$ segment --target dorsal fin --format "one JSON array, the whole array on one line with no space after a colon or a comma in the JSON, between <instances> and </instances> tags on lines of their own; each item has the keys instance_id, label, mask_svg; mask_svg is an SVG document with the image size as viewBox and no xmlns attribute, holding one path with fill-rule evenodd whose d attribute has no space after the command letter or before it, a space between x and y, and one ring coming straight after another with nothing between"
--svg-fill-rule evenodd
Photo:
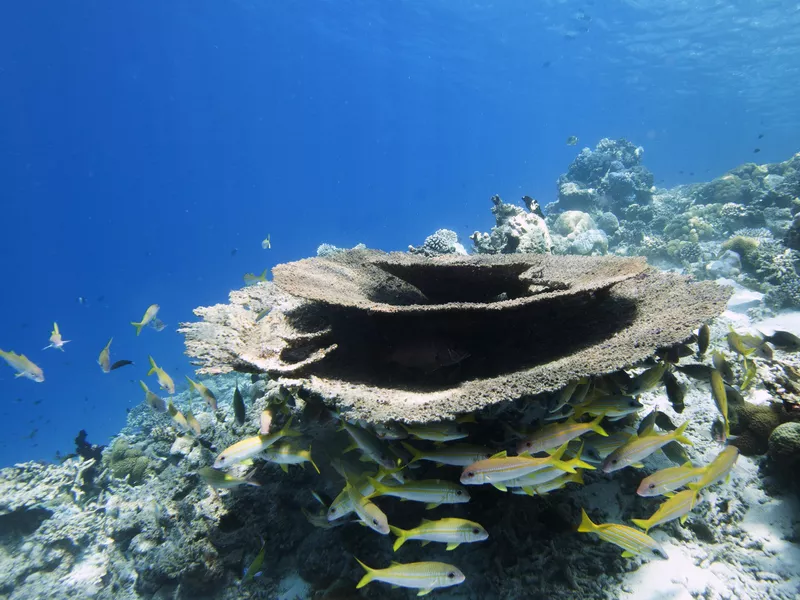
<instances>
[{"instance_id":1,"label":"dorsal fin","mask_svg":"<svg viewBox=\"0 0 800 600\"><path fill-rule=\"evenodd\" d=\"M500 458L506 458L507 456L507 451L504 450L495 454L490 457L491 459Z\"/></svg>"}]
</instances>

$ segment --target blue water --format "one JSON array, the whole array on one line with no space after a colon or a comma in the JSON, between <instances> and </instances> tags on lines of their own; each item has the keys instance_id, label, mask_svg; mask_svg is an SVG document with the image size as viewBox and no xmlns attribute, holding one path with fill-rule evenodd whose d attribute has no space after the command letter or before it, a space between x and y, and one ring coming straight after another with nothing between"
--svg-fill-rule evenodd
<instances>
[{"instance_id":1,"label":"blue water","mask_svg":"<svg viewBox=\"0 0 800 600\"><path fill-rule=\"evenodd\" d=\"M72 451L77 430L88 429L90 440L102 444L123 425L127 409L141 401L148 352L179 381L191 372L176 326L197 306L226 301L228 291L241 286L243 274L314 254L320 242L402 250L442 226L466 235L492 226L489 197L497 192L510 201L529 193L545 204L555 199L555 181L583 146L593 147L601 137L625 137L645 147L645 161L661 187L710 179L746 161L782 161L800 149L800 9L780 0L731 2L595 1L333 0L58 2L31 1L0 4L0 255L3 259L0 348L24 353L46 371L43 384L13 377L13 370L0 363L0 465ZM138 339L128 322L140 319L151 303L159 303L166 331L146 329ZM96 364L98 353L113 335L112 360L131 359L137 364L105 375ZM45 347L54 319L69 342L63 354ZM581 138L577 148L564 144L570 134ZM260 248L265 235L271 234L272 250Z\"/></svg>"}]
</instances>

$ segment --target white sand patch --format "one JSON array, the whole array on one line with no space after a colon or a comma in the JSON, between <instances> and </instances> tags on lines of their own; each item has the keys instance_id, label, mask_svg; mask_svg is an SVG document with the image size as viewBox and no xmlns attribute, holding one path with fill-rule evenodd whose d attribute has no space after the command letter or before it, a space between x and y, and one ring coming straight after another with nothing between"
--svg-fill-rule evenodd
<instances>
[{"instance_id":1,"label":"white sand patch","mask_svg":"<svg viewBox=\"0 0 800 600\"><path fill-rule=\"evenodd\" d=\"M300 577L297 573L291 573L280 581L279 585L278 594L275 600L304 600L310 597L311 593L311 585Z\"/></svg>"}]
</instances>

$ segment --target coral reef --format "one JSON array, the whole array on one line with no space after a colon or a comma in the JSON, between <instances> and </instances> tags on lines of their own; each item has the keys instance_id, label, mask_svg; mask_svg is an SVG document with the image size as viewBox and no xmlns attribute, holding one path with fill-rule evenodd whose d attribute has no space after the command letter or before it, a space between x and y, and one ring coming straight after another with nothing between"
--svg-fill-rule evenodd
<instances>
[{"instance_id":1,"label":"coral reef","mask_svg":"<svg viewBox=\"0 0 800 600\"><path fill-rule=\"evenodd\" d=\"M427 237L422 246L416 247L410 245L408 249L409 253L431 257L449 254L467 255L466 250L458 240L457 234L453 231L446 229L439 229L433 234Z\"/></svg>"},{"instance_id":2,"label":"coral reef","mask_svg":"<svg viewBox=\"0 0 800 600\"><path fill-rule=\"evenodd\" d=\"M553 243L547 225L535 200L526 196L524 200L528 211L512 204L503 203L500 196L496 195L491 198L494 205L492 209L496 222L490 233L474 232L470 238L473 242L475 251L480 254L541 253L550 253Z\"/></svg>"},{"instance_id":3,"label":"coral reef","mask_svg":"<svg viewBox=\"0 0 800 600\"><path fill-rule=\"evenodd\" d=\"M769 437L769 452L770 458L777 462L781 467L788 469L794 469L800 462L800 422L788 422L777 426L771 433Z\"/></svg>"},{"instance_id":4,"label":"coral reef","mask_svg":"<svg viewBox=\"0 0 800 600\"><path fill-rule=\"evenodd\" d=\"M349 416L372 423L389 421L424 422L450 418L524 396L555 390L580 377L612 372L651 356L657 348L670 346L688 338L695 328L721 311L731 292L712 283L692 284L681 276L646 270L641 260L606 257L560 257L548 255L441 257L431 260L411 255L356 252L327 259L308 259L275 267L273 287L262 283L231 295L231 304L196 310L204 322L182 324L188 351L206 373L231 371L266 372L283 384L346 411ZM256 313L281 294L288 311L275 305L268 316L256 324ZM265 297L255 300L260 289Z\"/></svg>"}]
</instances>

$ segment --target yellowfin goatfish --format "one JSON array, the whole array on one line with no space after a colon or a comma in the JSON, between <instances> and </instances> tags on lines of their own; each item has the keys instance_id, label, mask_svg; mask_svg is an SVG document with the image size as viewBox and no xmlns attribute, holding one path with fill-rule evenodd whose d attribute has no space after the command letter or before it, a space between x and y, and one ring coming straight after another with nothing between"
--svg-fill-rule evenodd
<instances>
[{"instance_id":1,"label":"yellowfin goatfish","mask_svg":"<svg viewBox=\"0 0 800 600\"><path fill-rule=\"evenodd\" d=\"M727 394L722 376L718 370L715 369L711 371L710 380L713 398L723 418L725 440L730 434L730 427L728 417L728 411Z\"/></svg>"},{"instance_id":2,"label":"yellowfin goatfish","mask_svg":"<svg viewBox=\"0 0 800 600\"><path fill-rule=\"evenodd\" d=\"M98 359L98 363L104 373L108 373L111 371L110 354L110 346L113 340L113 336L108 342L101 352Z\"/></svg>"},{"instance_id":3,"label":"yellowfin goatfish","mask_svg":"<svg viewBox=\"0 0 800 600\"><path fill-rule=\"evenodd\" d=\"M727 476L733 467L737 460L739 455L739 450L733 446L726 446L709 465L703 468L704 472L703 476L698 482L687 485L691 489L700 490L710 486L719 481Z\"/></svg>"},{"instance_id":4,"label":"yellowfin goatfish","mask_svg":"<svg viewBox=\"0 0 800 600\"><path fill-rule=\"evenodd\" d=\"M368 476L368 480L372 485L375 491L370 494L370 498L377 496L392 496L408 500L426 503L426 508L431 509L443 504L466 503L471 499L466 489L459 485L452 482L441 480L415 480L394 486L388 486Z\"/></svg>"},{"instance_id":5,"label":"yellowfin goatfish","mask_svg":"<svg viewBox=\"0 0 800 600\"><path fill-rule=\"evenodd\" d=\"M746 358L755 352L755 348L748 348L743 341L741 335L734 330L732 326L728 326L730 330L726 337L730 349Z\"/></svg>"},{"instance_id":6,"label":"yellowfin goatfish","mask_svg":"<svg viewBox=\"0 0 800 600\"><path fill-rule=\"evenodd\" d=\"M11 367L17 371L16 378L24 377L32 380L36 382L44 382L44 377L42 369L29 360L26 356L18 354L12 351L7 352L0 349L0 355Z\"/></svg>"},{"instance_id":7,"label":"yellowfin goatfish","mask_svg":"<svg viewBox=\"0 0 800 600\"><path fill-rule=\"evenodd\" d=\"M156 316L161 306L154 304L148 307L141 321L142 322L130 322L136 329L136 335L139 335L143 327L147 326Z\"/></svg>"},{"instance_id":8,"label":"yellowfin goatfish","mask_svg":"<svg viewBox=\"0 0 800 600\"><path fill-rule=\"evenodd\" d=\"M223 489L231 489L243 485L260 486L260 484L247 478L241 478L219 470L209 467L205 467L197 470L197 474L209 485L214 488Z\"/></svg>"},{"instance_id":9,"label":"yellowfin goatfish","mask_svg":"<svg viewBox=\"0 0 800 600\"><path fill-rule=\"evenodd\" d=\"M499 453L488 459L479 461L466 467L462 473L460 480L462 484L469 485L491 484L502 491L508 491L503 482L523 476L548 467L555 467L574 474L575 469L560 459L568 447L566 443L552 455L546 458L535 458L524 455L522 456L508 457L505 451Z\"/></svg>"},{"instance_id":10,"label":"yellowfin goatfish","mask_svg":"<svg viewBox=\"0 0 800 600\"><path fill-rule=\"evenodd\" d=\"M580 447L575 458L563 461L565 465L572 468L573 473L565 473L564 470L554 467L547 467L520 477L502 482L505 487L515 487L530 488L543 485L566 474L574 474L574 471L579 468L589 470L595 470L595 467L581 460L581 454L584 446ZM524 491L530 493L528 489Z\"/></svg>"},{"instance_id":11,"label":"yellowfin goatfish","mask_svg":"<svg viewBox=\"0 0 800 600\"><path fill-rule=\"evenodd\" d=\"M726 383L733 384L734 380L734 374L732 368L721 352L715 351L712 355L712 361L713 365L720 373L723 379ZM709 369L708 376L710 378L711 373Z\"/></svg>"},{"instance_id":12,"label":"yellowfin goatfish","mask_svg":"<svg viewBox=\"0 0 800 600\"><path fill-rule=\"evenodd\" d=\"M149 376L153 374L156 374L160 388L166 390L170 394L175 394L175 386L173 381L169 375L161 368L157 366L152 356L149 356L149 362L151 367L147 374Z\"/></svg>"},{"instance_id":13,"label":"yellowfin goatfish","mask_svg":"<svg viewBox=\"0 0 800 600\"><path fill-rule=\"evenodd\" d=\"M578 418L584 414L588 414L595 417L603 415L611 421L618 420L629 415L637 412L644 407L638 400L631 396L615 395L603 396L575 406L574 418Z\"/></svg>"},{"instance_id":14,"label":"yellowfin goatfish","mask_svg":"<svg viewBox=\"0 0 800 600\"><path fill-rule=\"evenodd\" d=\"M689 489L679 492L665 501L649 519L630 519L634 524L642 529L647 533L653 527L676 519L680 519L681 524L685 523L689 513L696 503L698 494L696 490Z\"/></svg>"},{"instance_id":15,"label":"yellowfin goatfish","mask_svg":"<svg viewBox=\"0 0 800 600\"><path fill-rule=\"evenodd\" d=\"M280 431L267 435L259 435L246 438L225 449L216 459L213 466L217 469L225 468L248 459L267 449L283 437L296 437L301 434L290 429L292 419L291 417Z\"/></svg>"},{"instance_id":16,"label":"yellowfin goatfish","mask_svg":"<svg viewBox=\"0 0 800 600\"><path fill-rule=\"evenodd\" d=\"M188 432L192 430L191 426L183 413L176 408L172 402L167 402L167 411L175 422L183 431Z\"/></svg>"},{"instance_id":17,"label":"yellowfin goatfish","mask_svg":"<svg viewBox=\"0 0 800 600\"><path fill-rule=\"evenodd\" d=\"M417 439L438 442L446 442L465 438L469 435L461 429L458 422L453 421L451 422L442 422L426 424L403 426L410 435Z\"/></svg>"},{"instance_id":18,"label":"yellowfin goatfish","mask_svg":"<svg viewBox=\"0 0 800 600\"><path fill-rule=\"evenodd\" d=\"M392 469L395 465L381 442L368 431L362 428L353 425L342 419L341 424L341 429L347 432L354 442L344 450L345 453L354 450L358 449L367 457L376 463L386 468Z\"/></svg>"},{"instance_id":19,"label":"yellowfin goatfish","mask_svg":"<svg viewBox=\"0 0 800 600\"><path fill-rule=\"evenodd\" d=\"M268 234L266 238L262 241L262 249L271 249L271 244L270 235Z\"/></svg>"},{"instance_id":20,"label":"yellowfin goatfish","mask_svg":"<svg viewBox=\"0 0 800 600\"><path fill-rule=\"evenodd\" d=\"M262 574L261 570L265 559L266 546L265 541L262 540L262 545L260 550L250 565L250 566L245 569L244 576L240 585L243 585L251 581Z\"/></svg>"},{"instance_id":21,"label":"yellowfin goatfish","mask_svg":"<svg viewBox=\"0 0 800 600\"><path fill-rule=\"evenodd\" d=\"M643 479L637 491L638 495L644 497L651 497L660 495L664 495L688 484L696 482L701 479L705 471L705 467L694 467L689 461L680 466L662 469Z\"/></svg>"},{"instance_id":22,"label":"yellowfin goatfish","mask_svg":"<svg viewBox=\"0 0 800 600\"><path fill-rule=\"evenodd\" d=\"M543 495L555 490L559 489L565 486L569 483L577 483L582 485L584 483L582 471L578 471L572 474L568 473L562 473L560 476L545 483L528 488L521 488L527 495Z\"/></svg>"},{"instance_id":23,"label":"yellowfin goatfish","mask_svg":"<svg viewBox=\"0 0 800 600\"><path fill-rule=\"evenodd\" d=\"M155 394L150 391L148 387L144 382L140 380L140 385L145 393L145 401L151 408L157 412L166 412L167 408L165 401L161 398Z\"/></svg>"},{"instance_id":24,"label":"yellowfin goatfish","mask_svg":"<svg viewBox=\"0 0 800 600\"><path fill-rule=\"evenodd\" d=\"M608 435L600 424L605 415L601 414L593 422L579 423L569 420L564 423L557 423L545 425L521 442L517 447L518 454L527 453L532 454L558 447L590 431L594 432L602 436Z\"/></svg>"},{"instance_id":25,"label":"yellowfin goatfish","mask_svg":"<svg viewBox=\"0 0 800 600\"><path fill-rule=\"evenodd\" d=\"M400 425L393 423L377 423L372 425L373 430L377 438L383 440L396 440L405 439L409 436L401 427Z\"/></svg>"},{"instance_id":26,"label":"yellowfin goatfish","mask_svg":"<svg viewBox=\"0 0 800 600\"><path fill-rule=\"evenodd\" d=\"M187 376L185 376L189 384L191 389L195 390L209 406L212 410L217 411L217 400L214 394L201 382L195 382Z\"/></svg>"},{"instance_id":27,"label":"yellowfin goatfish","mask_svg":"<svg viewBox=\"0 0 800 600\"><path fill-rule=\"evenodd\" d=\"M45 350L51 348L55 348L64 351L63 346L71 340L63 340L58 326L54 321L53 330L49 339L51 343L42 350Z\"/></svg>"},{"instance_id":28,"label":"yellowfin goatfish","mask_svg":"<svg viewBox=\"0 0 800 600\"><path fill-rule=\"evenodd\" d=\"M192 430L196 435L200 435L202 431L202 427L193 414L191 410L187 410L185 414L186 421Z\"/></svg>"},{"instance_id":29,"label":"yellowfin goatfish","mask_svg":"<svg viewBox=\"0 0 800 600\"><path fill-rule=\"evenodd\" d=\"M419 589L417 596L427 595L435 589L457 585L465 580L464 574L454 566L438 562L422 562L402 564L393 561L390 567L383 569L372 569L357 559L359 563L367 572L355 587L359 588L363 587L372 581L379 581L403 588Z\"/></svg>"},{"instance_id":30,"label":"yellowfin goatfish","mask_svg":"<svg viewBox=\"0 0 800 600\"><path fill-rule=\"evenodd\" d=\"M610 433L609 436L605 437L594 434L588 435L581 439L585 442L586 448L585 455L586 459L596 462L600 462L617 449L625 444L630 439L632 431L626 430Z\"/></svg>"},{"instance_id":31,"label":"yellowfin goatfish","mask_svg":"<svg viewBox=\"0 0 800 600\"><path fill-rule=\"evenodd\" d=\"M261 274L257 276L253 273L249 273L245 274L243 278L245 283L247 286L256 284L267 281L267 274L268 270L266 268Z\"/></svg>"},{"instance_id":32,"label":"yellowfin goatfish","mask_svg":"<svg viewBox=\"0 0 800 600\"><path fill-rule=\"evenodd\" d=\"M617 524L596 524L591 521L586 512L582 508L582 520L577 532L595 533L603 540L614 544L624 549L622 556L626 558L637 556L665 559L669 558L658 542L646 534L634 528Z\"/></svg>"},{"instance_id":33,"label":"yellowfin goatfish","mask_svg":"<svg viewBox=\"0 0 800 600\"><path fill-rule=\"evenodd\" d=\"M436 450L426 451L419 450L406 443L401 442L402 446L413 456L408 464L423 460L433 462L441 465L460 466L464 467L472 464L480 460L484 460L489 458L496 453L484 447L465 444L448 445Z\"/></svg>"},{"instance_id":34,"label":"yellowfin goatfish","mask_svg":"<svg viewBox=\"0 0 800 600\"><path fill-rule=\"evenodd\" d=\"M458 518L447 518L434 521L423 519L419 527L409 530L403 530L390 525L390 530L397 538L392 549L396 551L408 540L419 540L425 542L439 542L447 544L446 550L451 551L463 543L470 543L483 541L489 538L488 532L478 523Z\"/></svg>"},{"instance_id":35,"label":"yellowfin goatfish","mask_svg":"<svg viewBox=\"0 0 800 600\"><path fill-rule=\"evenodd\" d=\"M311 449L306 450L298 449L289 444L283 444L275 450L271 449L264 452L264 457L269 461L279 465L284 472L288 472L288 465L298 464L302 466L306 462L310 462L319 475L320 471L312 458Z\"/></svg>"},{"instance_id":36,"label":"yellowfin goatfish","mask_svg":"<svg viewBox=\"0 0 800 600\"><path fill-rule=\"evenodd\" d=\"M352 485L348 482L345 488L350 500L353 509L360 519L366 526L383 535L387 535L390 531L387 517L375 504L365 497Z\"/></svg>"},{"instance_id":37,"label":"yellowfin goatfish","mask_svg":"<svg viewBox=\"0 0 800 600\"><path fill-rule=\"evenodd\" d=\"M629 466L640 468L643 466L641 461L665 445L673 441L677 441L688 445L692 445L691 441L683 435L688 425L688 420L678 427L675 431L661 435L653 433L647 434L640 437L634 433L627 443L610 454L604 461L601 468L607 474Z\"/></svg>"},{"instance_id":38,"label":"yellowfin goatfish","mask_svg":"<svg viewBox=\"0 0 800 600\"><path fill-rule=\"evenodd\" d=\"M697 355L700 359L705 354L708 349L710 342L710 329L707 324L703 324L700 328L697 335L698 346L698 350Z\"/></svg>"}]
</instances>

